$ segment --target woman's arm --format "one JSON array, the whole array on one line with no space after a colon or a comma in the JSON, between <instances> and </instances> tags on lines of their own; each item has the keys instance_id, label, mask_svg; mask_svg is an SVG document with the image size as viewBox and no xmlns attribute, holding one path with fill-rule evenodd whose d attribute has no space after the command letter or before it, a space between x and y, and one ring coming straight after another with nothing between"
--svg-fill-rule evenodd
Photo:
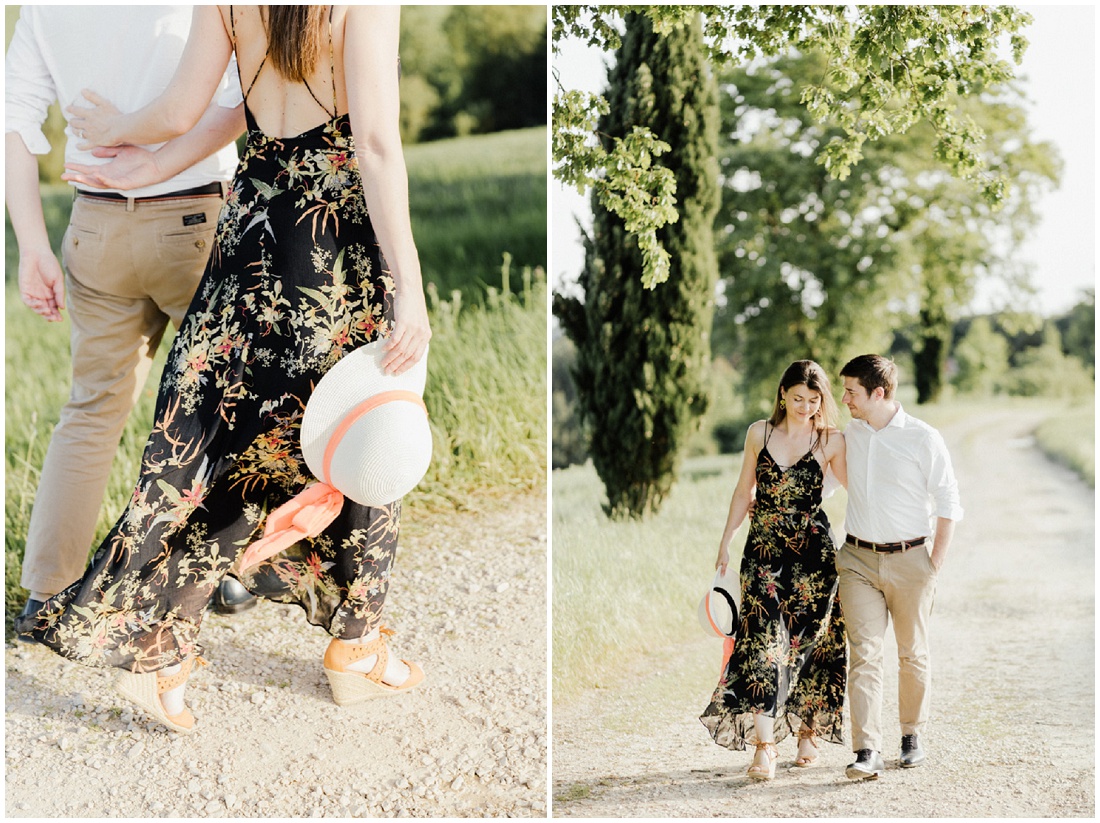
<instances>
[{"instance_id":1,"label":"woman's arm","mask_svg":"<svg viewBox=\"0 0 1100 823\"><path fill-rule=\"evenodd\" d=\"M715 567L721 574L725 575L729 560L729 545L733 536L741 525L751 505L756 484L756 466L763 439L762 422L753 423L747 433L740 474L736 488L732 497L725 527L721 538L719 551Z\"/></svg>"},{"instance_id":2,"label":"woman's arm","mask_svg":"<svg viewBox=\"0 0 1100 823\"><path fill-rule=\"evenodd\" d=\"M197 125L185 134L166 143L155 151L136 146L98 148L92 153L99 157L113 158L110 162L100 165L68 163L60 179L78 184L84 188L104 188L130 190L162 182L186 170L236 139L245 129L244 105L228 108L212 103Z\"/></svg>"},{"instance_id":3,"label":"woman's arm","mask_svg":"<svg viewBox=\"0 0 1100 823\"><path fill-rule=\"evenodd\" d=\"M91 108L73 105L67 108L70 126L85 141L77 147L82 150L89 150L97 146L113 146L125 144L145 145L162 142L186 133L197 124L207 109L230 60L233 46L217 6L195 5L193 13L191 29L179 66L165 91L150 104L132 113L121 113L109 102L91 90L82 91L83 97L93 104Z\"/></svg>"},{"instance_id":4,"label":"woman's arm","mask_svg":"<svg viewBox=\"0 0 1100 823\"><path fill-rule=\"evenodd\" d=\"M408 183L399 130L398 51L399 27L399 6L350 6L345 17L344 63L349 113L368 211L382 251L395 282L394 326L382 365L388 372L398 374L410 367L423 356L431 335L418 256L412 235L408 201Z\"/></svg>"}]
</instances>

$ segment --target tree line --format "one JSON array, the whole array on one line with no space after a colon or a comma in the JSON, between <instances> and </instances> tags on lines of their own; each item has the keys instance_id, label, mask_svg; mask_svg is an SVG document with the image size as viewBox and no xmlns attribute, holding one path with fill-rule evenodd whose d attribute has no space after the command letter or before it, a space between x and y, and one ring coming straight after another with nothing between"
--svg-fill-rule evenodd
<instances>
[{"instance_id":1,"label":"tree line","mask_svg":"<svg viewBox=\"0 0 1100 823\"><path fill-rule=\"evenodd\" d=\"M571 360L566 375L555 362L555 466L577 447L592 458L607 490L611 516L644 516L660 507L693 431L705 417L719 439L759 415L789 361L812 357L834 375L848 358L867 351L895 353L915 379L918 402L931 402L950 390L1064 394L1063 383L1091 385L1091 364L1082 329L1092 315L1091 296L1075 309L1069 342L1057 323L1034 323L1009 310L984 323L965 319L980 281L993 277L1018 298L1028 293L1030 272L1018 263L1018 246L1034 225L1036 196L1059 181L1062 165L1055 149L1030 134L1021 90L994 46L1001 35L1010 35L1017 62L1026 46L1028 16L1008 7L597 7L555 9L555 41L572 34L616 51L606 94L587 97L560 87L554 104L554 173L565 182L590 189L593 214L579 294L555 294L554 311L567 338L554 346ZM1014 340L1038 333L1040 338L1013 351ZM1059 374L1065 381L1023 379Z\"/></svg>"},{"instance_id":2,"label":"tree line","mask_svg":"<svg viewBox=\"0 0 1100 823\"><path fill-rule=\"evenodd\" d=\"M1095 388L1095 292L1089 289L1067 313L1048 318L1008 311L962 318L952 324L944 390L956 396L975 397L1012 396L1060 398L1069 401L1091 397ZM736 453L742 450L748 425L766 415L762 400L744 394L745 375L736 356L717 356L710 365L707 389L711 399L708 412L698 421L699 429L690 439L685 453ZM572 375L577 359L576 346L564 335L554 340L552 356L552 467L558 469L589 460L589 430L582 424L578 403L578 391ZM898 362L904 375L913 375L914 337L910 328L900 328L893 331L890 345L882 351Z\"/></svg>"}]
</instances>

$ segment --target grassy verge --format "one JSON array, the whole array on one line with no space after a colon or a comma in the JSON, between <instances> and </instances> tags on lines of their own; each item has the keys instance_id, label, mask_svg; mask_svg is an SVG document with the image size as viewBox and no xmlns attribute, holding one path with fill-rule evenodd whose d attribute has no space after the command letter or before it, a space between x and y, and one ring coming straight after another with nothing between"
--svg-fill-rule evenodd
<instances>
[{"instance_id":1,"label":"grassy verge","mask_svg":"<svg viewBox=\"0 0 1100 823\"><path fill-rule=\"evenodd\" d=\"M1041 449L1053 459L1069 467L1095 489L1095 403L1091 402L1080 407L1071 408L1048 419L1036 431L1037 442Z\"/></svg>"},{"instance_id":2,"label":"grassy verge","mask_svg":"<svg viewBox=\"0 0 1100 823\"><path fill-rule=\"evenodd\" d=\"M701 629L697 624L696 607L713 575L714 559L740 466L741 455L697 458L687 460L681 478L658 515L643 522L615 522L607 520L600 509L603 487L590 463L553 472L553 690L555 701L568 700L586 689L611 685L644 650L664 646ZM839 522L846 498L842 490L826 502L829 517ZM731 563L738 564L747 532L747 524L735 535L731 548Z\"/></svg>"},{"instance_id":3,"label":"grassy verge","mask_svg":"<svg viewBox=\"0 0 1100 823\"><path fill-rule=\"evenodd\" d=\"M479 297L483 287L499 286L499 274L504 254L509 253L515 268L547 266L546 128L542 127L413 145L406 149L413 230L426 280L435 283L443 296L458 288L467 299Z\"/></svg>"},{"instance_id":4,"label":"grassy verge","mask_svg":"<svg viewBox=\"0 0 1100 823\"><path fill-rule=\"evenodd\" d=\"M433 301L431 312L433 333L428 384L425 393L433 434L433 461L427 476L407 500L413 507L467 508L471 495L490 496L545 489L547 458L546 427L546 281L540 270L524 269L518 277L521 289L488 289L483 303L467 307L457 295L449 301Z\"/></svg>"}]
</instances>

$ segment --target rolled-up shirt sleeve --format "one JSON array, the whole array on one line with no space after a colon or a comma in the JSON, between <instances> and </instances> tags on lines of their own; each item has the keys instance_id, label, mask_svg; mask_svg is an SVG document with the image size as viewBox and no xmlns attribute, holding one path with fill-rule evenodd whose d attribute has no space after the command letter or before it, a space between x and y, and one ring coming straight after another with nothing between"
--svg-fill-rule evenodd
<instances>
[{"instance_id":1,"label":"rolled-up shirt sleeve","mask_svg":"<svg viewBox=\"0 0 1100 823\"><path fill-rule=\"evenodd\" d=\"M937 432L932 432L928 440L923 460L928 492L934 503L933 510L934 516L956 521L962 521L965 512L961 506L958 484L955 477L949 453L941 435Z\"/></svg>"},{"instance_id":2,"label":"rolled-up shirt sleeve","mask_svg":"<svg viewBox=\"0 0 1100 823\"><path fill-rule=\"evenodd\" d=\"M42 129L47 117L49 107L57 97L55 84L34 36L32 19L33 7L24 5L22 9L6 57L5 100L5 133L15 132L19 134L27 148L32 154L47 154L52 148Z\"/></svg>"}]
</instances>

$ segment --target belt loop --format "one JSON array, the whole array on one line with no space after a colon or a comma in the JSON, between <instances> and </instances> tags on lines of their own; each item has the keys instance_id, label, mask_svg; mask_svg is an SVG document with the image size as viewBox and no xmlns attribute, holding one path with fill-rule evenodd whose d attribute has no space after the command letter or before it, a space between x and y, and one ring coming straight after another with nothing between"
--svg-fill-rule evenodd
<instances>
[{"instance_id":1,"label":"belt loop","mask_svg":"<svg viewBox=\"0 0 1100 823\"><path fill-rule=\"evenodd\" d=\"M134 197L126 197L126 212L135 212L135 202L136 202Z\"/></svg>"}]
</instances>

